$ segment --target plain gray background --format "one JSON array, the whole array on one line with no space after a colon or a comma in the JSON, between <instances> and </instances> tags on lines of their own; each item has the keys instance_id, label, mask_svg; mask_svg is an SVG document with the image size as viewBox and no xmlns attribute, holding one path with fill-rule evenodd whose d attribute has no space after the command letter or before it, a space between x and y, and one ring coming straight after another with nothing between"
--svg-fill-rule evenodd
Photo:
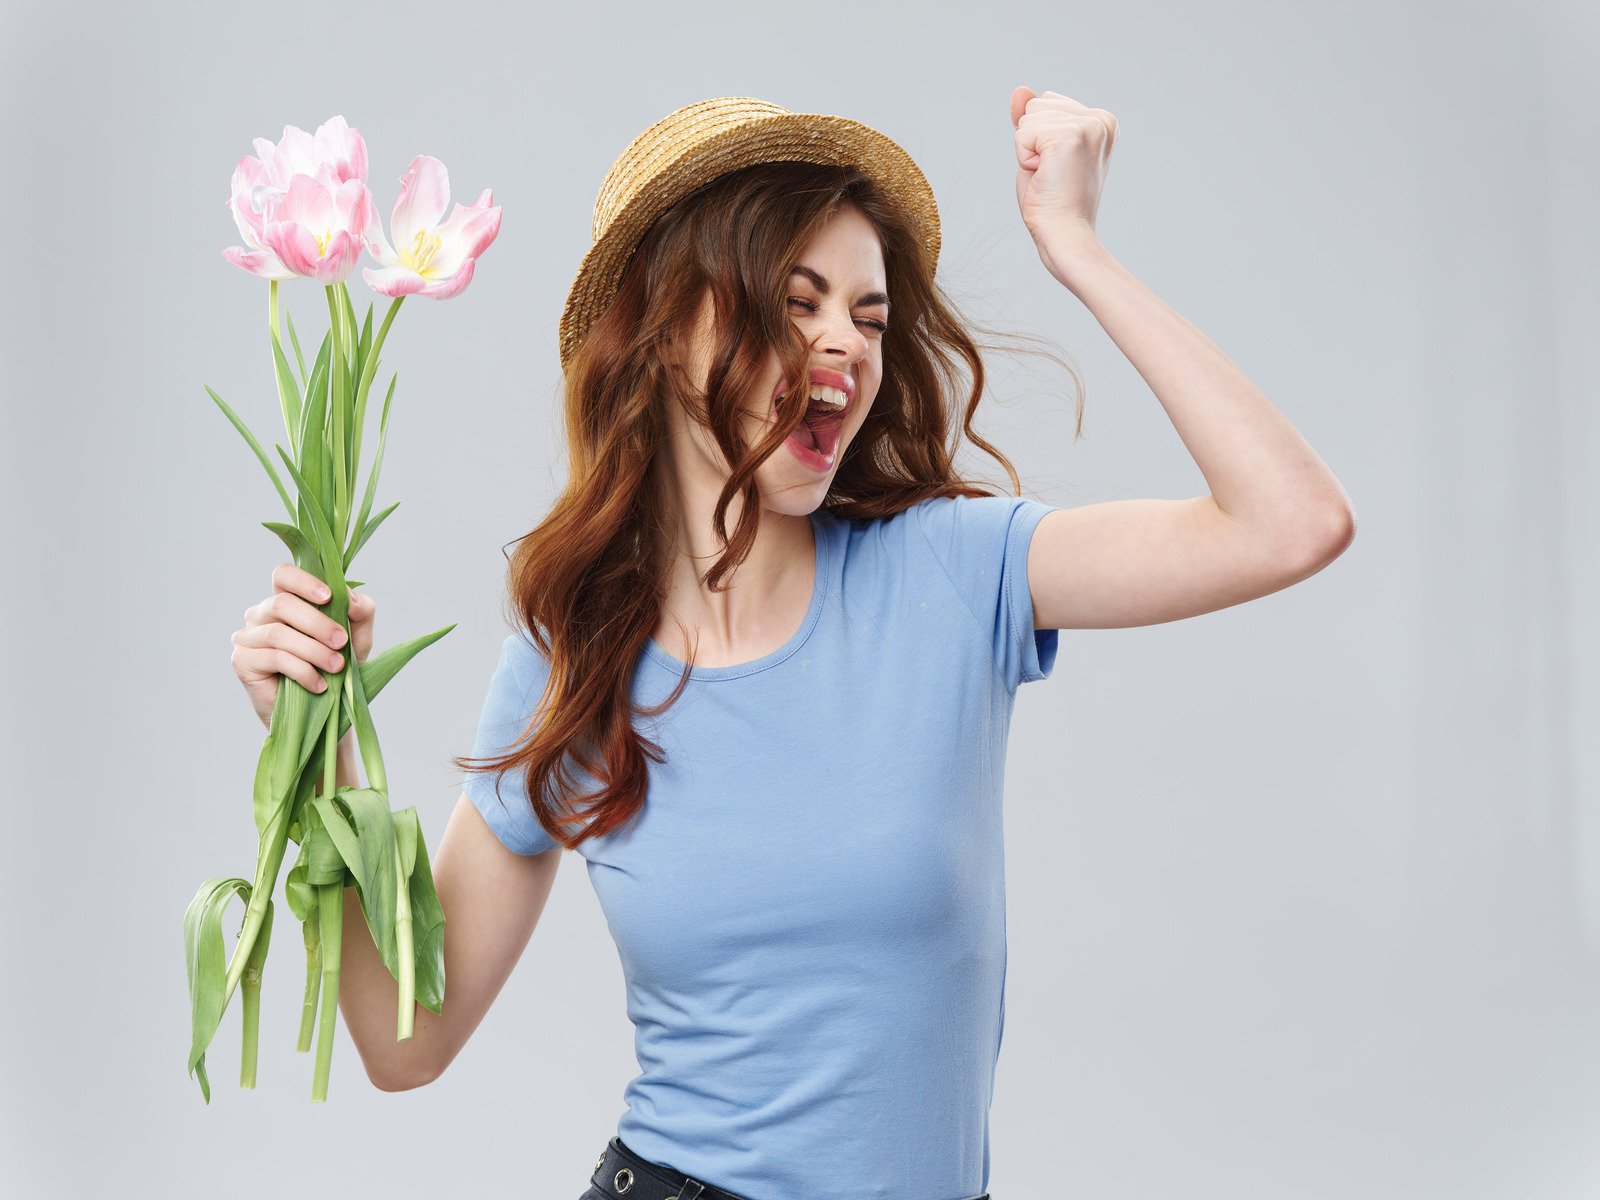
<instances>
[{"instance_id":1,"label":"plain gray background","mask_svg":"<svg viewBox=\"0 0 1600 1200\"><path fill-rule=\"evenodd\" d=\"M1122 126L1098 224L1110 252L1219 344L1304 433L1351 493L1361 524L1350 552L1296 588L1198 619L1133 630L1063 632L1054 677L1020 692L1008 763L1009 1009L992 1113L993 1195L1121 1200L1576 1200L1600 1195L1600 749L1599 544L1589 475L1600 462L1594 374L1597 340L1596 9L1582 5L1218 3L737 5L5 4L0 9L4 184L4 749L9 770L0 1017L0 1187L14 1197L376 1195L576 1197L611 1132L635 1066L619 965L581 861L569 855L531 947L471 1044L434 1086L391 1095L371 1087L341 1024L327 1105L310 1103L311 1056L294 1053L304 955L285 907L268 958L258 1088L238 1088L238 999L212 1047L210 1107L184 1069L189 1028L180 921L201 880L253 870L250 784L263 733L228 666L229 637L286 552L258 523L283 513L260 468L201 388L209 383L268 441L281 440L265 330L266 286L219 257L239 237L224 206L232 167L252 141L343 114L365 137L384 221L413 154L443 158L461 202L491 185L505 223L462 297L403 305L373 398L400 372L379 504L404 499L352 570L380 600L380 646L459 621L386 692L377 713L396 808L415 803L436 849L502 636L503 546L535 524L559 484L556 325L604 171L633 134L681 103L735 93L863 120L902 142L928 173L943 210L942 281L974 318L1058 339L1086 376L1086 438L1075 443L1065 378L1002 359L980 426L1013 457L1031 495L1061 505L1203 493L1205 484L1155 399L1083 306L1045 272L1016 212L1009 91L1021 82L1113 110ZM313 342L327 324L321 288L298 280L281 293Z\"/></svg>"}]
</instances>

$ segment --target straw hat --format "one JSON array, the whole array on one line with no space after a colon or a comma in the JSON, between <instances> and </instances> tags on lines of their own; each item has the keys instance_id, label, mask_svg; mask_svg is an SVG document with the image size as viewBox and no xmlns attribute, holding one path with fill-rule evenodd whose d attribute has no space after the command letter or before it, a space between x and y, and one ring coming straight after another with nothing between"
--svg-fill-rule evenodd
<instances>
[{"instance_id":1,"label":"straw hat","mask_svg":"<svg viewBox=\"0 0 1600 1200\"><path fill-rule=\"evenodd\" d=\"M922 172L905 150L881 133L861 123L838 116L794 112L752 97L732 96L704 100L677 109L645 129L622 152L603 178L593 213L593 240L570 289L559 327L561 363L564 369L590 327L614 297L627 261L651 223L677 201L712 179L759 162L796 161L858 166L872 177L889 199L907 213L919 230L931 272L937 261L940 244L939 216L933 193Z\"/></svg>"}]
</instances>

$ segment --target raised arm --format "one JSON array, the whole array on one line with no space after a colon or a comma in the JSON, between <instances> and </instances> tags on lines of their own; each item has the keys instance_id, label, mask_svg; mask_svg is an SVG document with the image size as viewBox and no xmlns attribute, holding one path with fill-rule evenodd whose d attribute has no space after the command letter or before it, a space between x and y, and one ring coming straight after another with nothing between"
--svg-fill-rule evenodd
<instances>
[{"instance_id":1,"label":"raised arm","mask_svg":"<svg viewBox=\"0 0 1600 1200\"><path fill-rule=\"evenodd\" d=\"M1049 513L1034 528L1027 566L1037 628L1101 628L1154 624L1227 607L1282 589L1320 570L1350 544L1355 532L1354 507L1338 480L1291 423L1215 344L1150 290L1102 246L1095 231L1095 216L1118 127L1114 115L1054 93L1017 88L1010 103L1018 161L1017 191L1020 210L1047 269L1087 307L1152 390L1209 486L1209 494L1183 499L1137 499L1082 506Z\"/></svg>"}]
</instances>

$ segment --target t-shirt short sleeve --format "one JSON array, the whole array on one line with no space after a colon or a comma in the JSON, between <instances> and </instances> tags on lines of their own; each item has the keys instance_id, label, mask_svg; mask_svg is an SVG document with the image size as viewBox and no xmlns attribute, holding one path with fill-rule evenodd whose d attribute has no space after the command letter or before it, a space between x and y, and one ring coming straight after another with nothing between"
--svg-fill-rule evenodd
<instances>
[{"instance_id":1,"label":"t-shirt short sleeve","mask_svg":"<svg viewBox=\"0 0 1600 1200\"><path fill-rule=\"evenodd\" d=\"M949 579L991 645L994 666L1009 693L1022 683L1045 679L1051 674L1058 651L1058 630L1034 628L1032 599L1027 570L1029 544L1039 521L1055 507L1026 497L996 496L972 497L936 497L915 506L913 516Z\"/></svg>"},{"instance_id":2,"label":"t-shirt short sleeve","mask_svg":"<svg viewBox=\"0 0 1600 1200\"><path fill-rule=\"evenodd\" d=\"M546 672L543 659L525 635L517 631L506 638L481 711L472 753L475 758L505 754L521 740L543 687ZM558 845L534 817L522 769L514 767L498 773L469 771L464 778L463 789L503 844L517 854L534 855Z\"/></svg>"}]
</instances>

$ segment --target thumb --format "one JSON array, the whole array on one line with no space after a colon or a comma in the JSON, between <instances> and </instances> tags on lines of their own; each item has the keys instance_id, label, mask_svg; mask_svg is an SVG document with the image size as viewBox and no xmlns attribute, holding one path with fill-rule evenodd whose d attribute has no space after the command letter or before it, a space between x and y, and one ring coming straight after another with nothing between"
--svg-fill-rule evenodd
<instances>
[{"instance_id":1,"label":"thumb","mask_svg":"<svg viewBox=\"0 0 1600 1200\"><path fill-rule=\"evenodd\" d=\"M1014 89L1010 100L1010 109L1011 121L1015 129L1026 110L1026 105L1028 101L1035 97L1036 93L1024 85Z\"/></svg>"}]
</instances>

